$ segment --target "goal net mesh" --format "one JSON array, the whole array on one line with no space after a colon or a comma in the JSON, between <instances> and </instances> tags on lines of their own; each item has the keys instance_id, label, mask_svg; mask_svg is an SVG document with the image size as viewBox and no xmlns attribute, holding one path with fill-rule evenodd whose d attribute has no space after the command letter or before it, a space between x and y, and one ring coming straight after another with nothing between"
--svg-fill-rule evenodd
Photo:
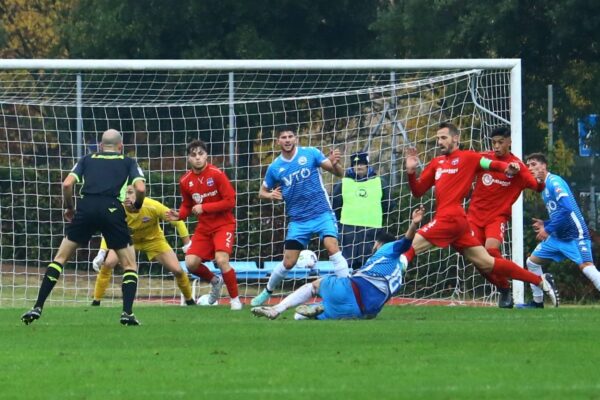
<instances>
[{"instance_id":1,"label":"goal net mesh","mask_svg":"<svg viewBox=\"0 0 600 400\"><path fill-rule=\"evenodd\" d=\"M209 144L210 161L227 173L237 192L235 215L238 222L236 244L231 261L253 263L261 270L270 262L281 261L287 222L283 205L259 200L257 194L267 167L279 153L274 129L283 123L297 125L300 145L316 147L326 153L334 147L341 151L345 168L350 167L349 155L360 150L369 153L371 167L389 183L389 208L384 215L384 229L397 236L405 232L412 209L422 203L428 211L425 221L431 218L434 208L432 192L418 199L411 196L403 163L403 148L416 145L423 163L436 156L435 133L440 122L451 121L461 128L463 149L488 150L487 134L510 117L510 70L353 71L332 69L287 71L120 71L6 70L0 72L0 233L1 249L0 306L28 305L35 299L44 271L64 236L61 183L80 156L96 150L102 132L111 127L123 132L125 154L135 157L147 176L148 195L173 209L181 204L178 180L187 169L186 142L200 138ZM489 304L495 299L495 291L455 251L447 249L434 249L417 257L408 269L405 284L395 300L403 302L475 302ZM90 302L96 274L90 266L99 246L99 237L94 237L87 248L79 249L65 270L48 301L58 304ZM139 255L140 277L138 300L163 304L178 303L180 297L174 278L159 265ZM266 279L239 276L240 295L253 298L265 285ZM277 291L283 295L319 275L316 270L306 276L291 275ZM118 268L104 301L120 303L120 279ZM163 228L170 243L182 261L181 242L168 222ZM328 258L317 237L308 246L324 261ZM339 179L325 172L323 177L328 193ZM209 291L207 282L196 282L196 296ZM192 217L186 222L191 233L196 225ZM505 246L505 254L510 255L510 246Z\"/></svg>"}]
</instances>

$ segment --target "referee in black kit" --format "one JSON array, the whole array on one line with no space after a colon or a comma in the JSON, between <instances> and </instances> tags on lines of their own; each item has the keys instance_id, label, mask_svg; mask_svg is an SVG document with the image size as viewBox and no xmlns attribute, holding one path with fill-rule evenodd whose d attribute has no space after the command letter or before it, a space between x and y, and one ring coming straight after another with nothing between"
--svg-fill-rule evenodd
<instances>
[{"instance_id":1,"label":"referee in black kit","mask_svg":"<svg viewBox=\"0 0 600 400\"><path fill-rule=\"evenodd\" d=\"M140 324L133 314L132 309L137 289L138 276L134 250L126 220L124 206L134 209L141 209L145 195L145 179L142 171L135 160L122 154L123 143L121 134L117 130L109 129L103 133L100 148L101 152L86 155L80 159L63 182L62 189L65 208L64 217L67 222L66 234L53 260L48 266L42 281L36 303L31 310L22 315L21 320L27 325L40 318L44 304L56 283L64 267L79 246L87 246L92 235L101 232L109 248L116 251L120 263L124 269L122 286L123 300L123 310L119 322L124 325L136 325ZM124 198L126 185L133 185L137 194L134 204ZM74 184L82 182L81 195L75 211L73 196Z\"/></svg>"}]
</instances>

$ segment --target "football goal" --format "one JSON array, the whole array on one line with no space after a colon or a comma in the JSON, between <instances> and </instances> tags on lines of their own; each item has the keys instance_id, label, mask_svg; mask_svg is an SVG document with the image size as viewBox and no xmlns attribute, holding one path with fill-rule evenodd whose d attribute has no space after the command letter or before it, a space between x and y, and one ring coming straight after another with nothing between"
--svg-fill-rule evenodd
<instances>
[{"instance_id":1,"label":"football goal","mask_svg":"<svg viewBox=\"0 0 600 400\"><path fill-rule=\"evenodd\" d=\"M511 125L513 153L521 156L521 65L519 59L450 59L446 60L0 60L0 235L1 249L0 306L29 305L36 297L41 277L64 235L61 183L80 156L96 151L101 133L110 127L123 132L125 153L137 159L146 176L149 196L174 209L181 204L177 179L187 170L186 142L200 138L209 144L210 162L226 172L238 193L235 214L238 222L236 244L232 257L243 297L252 297L263 288L273 264L282 259L286 223L284 205L259 200L257 194L267 167L278 154L275 129L282 124L294 124L298 129L299 146L315 146L326 154L334 147L341 151L345 169L350 167L350 153L367 152L372 169L388 183L388 203L383 216L383 227L395 236L405 232L412 209L424 203L430 220L434 206L431 193L417 200L409 192L402 151L408 146L416 147L424 163L436 155L435 133L440 122L450 121L460 127L463 148L489 150L487 134L498 125ZM396 298L397 302L474 302L492 305L497 293L452 249L434 249L416 258L408 269L404 286ZM58 304L90 302L96 276L90 264L98 249L99 237L94 237L89 248L80 249L67 267L48 301ZM166 304L179 302L179 294L173 278L157 264L140 256L140 281L137 300ZM321 261L312 269L297 268L282 285L279 292L284 295L308 280L331 272L326 253L316 238L309 245ZM522 209L520 201L514 207L512 228L503 252L523 266ZM174 229L167 223L162 228L182 261L181 243ZM118 279L106 295L108 303L121 296ZM322 177L329 194L338 179L325 172ZM197 296L209 290L206 282L195 282ZM196 223L192 217L186 222L191 233Z\"/></svg>"}]
</instances>

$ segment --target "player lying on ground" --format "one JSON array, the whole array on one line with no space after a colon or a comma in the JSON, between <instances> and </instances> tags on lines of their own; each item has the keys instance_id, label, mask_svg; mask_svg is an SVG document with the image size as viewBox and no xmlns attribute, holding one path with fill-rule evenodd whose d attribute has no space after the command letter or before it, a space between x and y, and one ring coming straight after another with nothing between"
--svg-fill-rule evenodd
<instances>
[{"instance_id":1,"label":"player lying on ground","mask_svg":"<svg viewBox=\"0 0 600 400\"><path fill-rule=\"evenodd\" d=\"M384 232L379 233L373 247L374 254L368 259L365 265L356 271L349 277L328 276L304 285L276 305L271 307L264 306L252 308L252 314L274 319L287 309L297 306L295 318L300 319L314 318L319 319L368 319L375 318L389 299L401 288L408 263L406 259L402 254L409 248L424 214L424 208L421 206L412 213L412 221L403 238L399 240ZM303 305L318 294L322 299L322 303L314 305Z\"/></svg>"},{"instance_id":2,"label":"player lying on ground","mask_svg":"<svg viewBox=\"0 0 600 400\"><path fill-rule=\"evenodd\" d=\"M284 201L287 216L289 221L285 241L283 261L275 267L264 290L250 302L252 306L258 306L265 303L295 265L301 251L305 249L313 235L319 235L334 267L335 275L343 277L349 275L348 264L339 248L337 222L321 177L321 168L339 177L343 177L344 171L340 163L340 154L338 149L332 150L327 158L319 149L312 147L298 147L296 133L294 127L280 127L278 131L278 143L282 152L269 166L259 192L259 198L275 201Z\"/></svg>"},{"instance_id":3,"label":"player lying on ground","mask_svg":"<svg viewBox=\"0 0 600 400\"><path fill-rule=\"evenodd\" d=\"M161 228L159 222L166 220L166 214L169 209L157 200L146 197L141 209L136 209L130 206L125 206L127 224L130 230L134 247L136 251L144 252L149 261L157 261L174 275L178 286L186 301L186 305L196 305L195 301L192 296L192 291L187 272L182 269L176 254L167 241ZM118 258L115 252L107 249L106 240L102 238L100 249L92 264L94 269L99 272L96 281L92 306L99 306L109 284L113 269L118 263ZM191 244L188 231L183 221L169 222L175 227L183 243L184 253ZM135 192L133 186L129 185L125 194L131 202L135 201Z\"/></svg>"},{"instance_id":4,"label":"player lying on ground","mask_svg":"<svg viewBox=\"0 0 600 400\"><path fill-rule=\"evenodd\" d=\"M589 232L577 203L567 183L559 176L548 171L546 157L540 153L534 153L526 157L527 166L534 176L545 183L546 187L542 194L542 198L546 206L549 216L549 220L534 219L533 228L537 234L536 239L540 242L526 262L527 268L532 272L539 275L543 273L542 267L554 261L558 262L567 259L572 260L599 291L600 289L600 274L593 262L592 247ZM532 286L533 300L526 304L516 306L520 308L543 308L543 292L536 287Z\"/></svg>"},{"instance_id":5,"label":"player lying on ground","mask_svg":"<svg viewBox=\"0 0 600 400\"><path fill-rule=\"evenodd\" d=\"M139 324L132 311L136 293L138 280L136 260L122 202L138 209L142 207L145 196L145 178L136 161L122 154L123 144L121 134L112 128L103 133L100 145L100 152L86 155L78 161L62 184L64 207L64 217L67 222L66 234L52 262L48 265L40 287L37 300L33 308L21 316L23 323L29 324L40 318L45 302L59 278L63 268L78 248L87 245L92 236L99 231L107 241L108 247L115 251L124 270L122 286L123 300L123 311L120 318L120 323L129 326ZM128 181L133 185L136 194L134 203L122 196L121 190ZM78 182L82 182L81 195L75 210L73 197L74 185Z\"/></svg>"},{"instance_id":6,"label":"player lying on ground","mask_svg":"<svg viewBox=\"0 0 600 400\"><path fill-rule=\"evenodd\" d=\"M487 159L478 153L470 150L460 150L459 144L460 136L458 128L451 123L442 123L436 134L438 147L442 155L431 160L418 178L416 172L420 162L415 148L408 149L405 161L409 184L412 194L419 198L435 185L436 213L433 220L421 228L416 234L412 245L406 255L409 262L416 256L435 246L442 248L450 245L458 251L480 271L485 274L493 273L511 279L515 279L534 284L548 294L554 306L558 306L558 296L551 274L536 275L520 267L510 260L492 257L474 235L463 207L464 201L470 190L475 175L484 170L504 171L509 177L519 173L519 165L515 163L507 163Z\"/></svg>"},{"instance_id":7,"label":"player lying on ground","mask_svg":"<svg viewBox=\"0 0 600 400\"><path fill-rule=\"evenodd\" d=\"M468 208L467 217L476 237L492 257L502 257L501 248L504 241L504 235L512 214L512 205L517 199L523 190L527 188L541 192L545 186L543 182L538 182L520 159L511 153L511 131L506 125L493 129L489 136L493 150L481 153L486 158L493 161L501 161L507 163L518 163L519 171L515 176L508 176L503 172L484 170L477 174L475 184ZM498 304L499 308L512 308L514 304L509 281L506 277L492 272L488 273L481 272L483 276L497 287L500 294Z\"/></svg>"}]
</instances>

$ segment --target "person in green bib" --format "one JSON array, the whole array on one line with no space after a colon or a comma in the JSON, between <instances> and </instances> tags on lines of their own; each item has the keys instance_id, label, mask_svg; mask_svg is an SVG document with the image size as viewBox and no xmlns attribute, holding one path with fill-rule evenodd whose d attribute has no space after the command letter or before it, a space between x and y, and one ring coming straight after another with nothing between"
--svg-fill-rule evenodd
<instances>
[{"instance_id":1,"label":"person in green bib","mask_svg":"<svg viewBox=\"0 0 600 400\"><path fill-rule=\"evenodd\" d=\"M351 167L346 170L344 178L333 187L333 209L339 222L340 241L344 257L348 260L348 264L354 269L360 268L371 254L372 245L378 232L383 226L383 216L390 210L389 186L388 181L377 175L374 169L369 166L369 155L365 152L359 152L351 155L350 160Z\"/></svg>"}]
</instances>

